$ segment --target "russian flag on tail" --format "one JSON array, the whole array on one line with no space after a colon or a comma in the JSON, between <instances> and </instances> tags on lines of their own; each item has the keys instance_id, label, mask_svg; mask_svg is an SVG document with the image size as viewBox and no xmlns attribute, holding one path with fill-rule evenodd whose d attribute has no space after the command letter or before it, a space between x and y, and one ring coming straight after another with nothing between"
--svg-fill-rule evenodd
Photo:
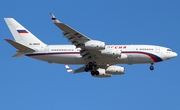
<instances>
[{"instance_id":1,"label":"russian flag on tail","mask_svg":"<svg viewBox=\"0 0 180 110\"><path fill-rule=\"evenodd\" d=\"M16 31L20 34L26 34L29 33L25 30L18 30Z\"/></svg>"}]
</instances>

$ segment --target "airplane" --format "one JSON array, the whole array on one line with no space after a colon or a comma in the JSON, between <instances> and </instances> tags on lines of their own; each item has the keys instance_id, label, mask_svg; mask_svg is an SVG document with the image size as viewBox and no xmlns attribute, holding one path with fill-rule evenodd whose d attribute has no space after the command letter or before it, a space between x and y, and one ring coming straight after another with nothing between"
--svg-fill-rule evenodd
<instances>
[{"instance_id":1,"label":"airplane","mask_svg":"<svg viewBox=\"0 0 180 110\"><path fill-rule=\"evenodd\" d=\"M53 23L62 31L63 36L67 38L71 45L48 45L44 43L40 40L24 27L13 18L4 18L5 21L13 36L15 41L8 39L4 39L9 43L16 48L17 53L13 57L27 56L36 59L44 61L49 63L64 64L68 72L77 73L86 72L90 72L92 76L100 78L107 78L113 75L121 75L125 73L125 68L117 65L118 64L130 64L128 65L137 64L150 64L150 70L154 70L154 63L156 63L171 59L177 56L177 53L172 51L170 48L154 45L106 45L104 41L94 40L86 36L60 21L51 13L50 14ZM72 70L68 65L69 64L84 65L76 70Z\"/></svg>"}]
</instances>

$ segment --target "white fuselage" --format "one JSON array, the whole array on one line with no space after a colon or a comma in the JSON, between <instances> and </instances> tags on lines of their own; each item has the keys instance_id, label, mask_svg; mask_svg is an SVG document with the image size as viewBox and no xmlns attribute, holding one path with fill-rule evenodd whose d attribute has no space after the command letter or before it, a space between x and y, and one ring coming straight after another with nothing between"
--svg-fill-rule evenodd
<instances>
[{"instance_id":1,"label":"white fuselage","mask_svg":"<svg viewBox=\"0 0 180 110\"><path fill-rule=\"evenodd\" d=\"M5 18L6 23L10 30L15 40L15 41L8 39L4 39L11 45L16 48L17 52L13 57L17 57L25 55L39 60L45 61L50 63L65 64L66 70L69 72L77 73L84 72L91 72L91 75L95 77L111 77L111 75L120 75L125 73L124 67L118 66L114 64L140 64L151 63L150 70L154 70L153 64L159 62L170 59L178 55L170 49L165 47L152 45L106 45L106 43L102 41L92 39L84 35L72 28L65 24L61 22L51 13L50 15L53 22L58 28L62 30L63 36L68 39L68 40L73 45L49 45L45 44L19 23L15 19L11 18ZM83 66L77 69L73 70L66 64L82 64Z\"/></svg>"},{"instance_id":2,"label":"white fuselage","mask_svg":"<svg viewBox=\"0 0 180 110\"><path fill-rule=\"evenodd\" d=\"M119 57L105 56L101 54L101 50L100 49L98 54L96 50L96 56L93 57L96 59L94 59L99 65L108 64L135 64L150 63L154 63L159 62L170 59L176 56L175 54L177 54L170 49L165 47L150 45L107 45L105 49L120 49L121 51L121 57ZM31 53L27 53L26 56L27 56L44 61L51 63L68 64L89 64L87 63L93 60L91 59L84 59L80 54L80 48L77 48L73 45L50 45L44 48L44 49L37 52Z\"/></svg>"}]
</instances>

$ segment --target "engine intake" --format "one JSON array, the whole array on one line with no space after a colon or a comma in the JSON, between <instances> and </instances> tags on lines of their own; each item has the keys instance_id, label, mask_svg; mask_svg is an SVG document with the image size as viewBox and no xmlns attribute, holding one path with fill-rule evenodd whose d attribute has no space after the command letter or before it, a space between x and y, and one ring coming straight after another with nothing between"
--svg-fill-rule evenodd
<instances>
[{"instance_id":1,"label":"engine intake","mask_svg":"<svg viewBox=\"0 0 180 110\"><path fill-rule=\"evenodd\" d=\"M94 77L101 78L108 78L112 76L109 74L107 74L105 73L105 69L103 69L100 68L96 70L99 71L99 75L93 75Z\"/></svg>"}]
</instances>

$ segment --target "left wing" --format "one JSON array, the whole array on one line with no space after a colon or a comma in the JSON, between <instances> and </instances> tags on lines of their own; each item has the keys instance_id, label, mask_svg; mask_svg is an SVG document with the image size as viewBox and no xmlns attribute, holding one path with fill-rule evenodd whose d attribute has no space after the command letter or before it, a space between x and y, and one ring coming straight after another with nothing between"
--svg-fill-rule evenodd
<instances>
[{"instance_id":1,"label":"left wing","mask_svg":"<svg viewBox=\"0 0 180 110\"><path fill-rule=\"evenodd\" d=\"M73 29L69 26L61 22L56 18L55 17L52 13L50 13L52 21L53 21L53 23L63 31L63 35L70 41L76 40L77 41L81 41L82 40L87 41L92 40L79 32Z\"/></svg>"},{"instance_id":2,"label":"left wing","mask_svg":"<svg viewBox=\"0 0 180 110\"><path fill-rule=\"evenodd\" d=\"M63 35L74 45L77 47L75 48L81 48L81 52L80 50L81 56L85 59L93 57L91 56L96 56L97 52L99 52L99 50L105 49L105 43L100 41L94 40L91 39L77 31L73 29L67 25L61 22L51 13L50 14L51 18L54 24L58 27L63 31Z\"/></svg>"}]
</instances>

